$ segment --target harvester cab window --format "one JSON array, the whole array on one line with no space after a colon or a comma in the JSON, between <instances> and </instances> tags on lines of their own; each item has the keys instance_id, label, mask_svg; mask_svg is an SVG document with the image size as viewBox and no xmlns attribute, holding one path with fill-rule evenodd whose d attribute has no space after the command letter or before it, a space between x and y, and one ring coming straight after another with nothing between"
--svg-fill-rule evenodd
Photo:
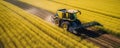
<instances>
[{"instance_id":1,"label":"harvester cab window","mask_svg":"<svg viewBox=\"0 0 120 48\"><path fill-rule=\"evenodd\" d=\"M76 13L70 13L69 12L68 17L70 20L75 20L76 18Z\"/></svg>"}]
</instances>

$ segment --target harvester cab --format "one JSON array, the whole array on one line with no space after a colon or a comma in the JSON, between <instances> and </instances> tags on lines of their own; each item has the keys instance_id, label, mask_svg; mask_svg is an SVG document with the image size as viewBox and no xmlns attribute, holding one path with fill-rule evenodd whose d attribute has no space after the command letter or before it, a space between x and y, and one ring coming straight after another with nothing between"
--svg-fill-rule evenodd
<instances>
[{"instance_id":1,"label":"harvester cab","mask_svg":"<svg viewBox=\"0 0 120 48\"><path fill-rule=\"evenodd\" d=\"M81 24L81 21L76 18L80 15L81 15L81 12L78 10L69 10L63 9L59 9L58 11L57 9L56 15L55 13L54 20L55 24L62 28L66 29L66 30L75 34L77 34L79 33L75 30L80 29L84 29L85 27L94 26L92 25L96 24L96 22L92 22L88 23L85 25ZM92 24L91 25L91 23L92 23Z\"/></svg>"},{"instance_id":2,"label":"harvester cab","mask_svg":"<svg viewBox=\"0 0 120 48\"><path fill-rule=\"evenodd\" d=\"M71 10L61 9L57 11L55 17L55 18L59 18L64 20L75 21L77 19L77 15L82 13L78 10Z\"/></svg>"}]
</instances>

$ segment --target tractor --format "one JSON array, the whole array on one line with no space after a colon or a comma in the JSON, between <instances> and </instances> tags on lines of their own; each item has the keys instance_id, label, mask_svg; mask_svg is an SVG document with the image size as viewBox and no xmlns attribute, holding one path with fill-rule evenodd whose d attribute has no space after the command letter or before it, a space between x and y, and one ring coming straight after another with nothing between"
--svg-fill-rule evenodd
<instances>
[{"instance_id":1,"label":"tractor","mask_svg":"<svg viewBox=\"0 0 120 48\"><path fill-rule=\"evenodd\" d=\"M75 34L76 34L80 33L75 30L78 30L85 29L85 28L96 25L100 25L100 24L94 21L92 22L87 22L89 23L82 24L80 20L78 19L77 18L78 15L81 15L81 11L77 10L72 10L74 9L69 10L65 9L61 9L57 10L56 14L54 16L54 23L60 27L66 29L66 30Z\"/></svg>"}]
</instances>

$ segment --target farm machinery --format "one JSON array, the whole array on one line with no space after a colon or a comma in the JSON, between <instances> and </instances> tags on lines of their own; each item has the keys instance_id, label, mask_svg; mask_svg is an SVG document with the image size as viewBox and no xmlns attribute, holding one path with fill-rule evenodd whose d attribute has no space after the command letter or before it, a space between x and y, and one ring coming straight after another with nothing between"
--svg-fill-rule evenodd
<instances>
[{"instance_id":1,"label":"farm machinery","mask_svg":"<svg viewBox=\"0 0 120 48\"><path fill-rule=\"evenodd\" d=\"M81 21L76 17L79 15L81 15L81 11L77 10L71 10L63 9L59 9L58 11L57 9L56 15L55 13L54 20L55 24L62 28L66 29L66 30L75 34L79 34L80 33L75 30L81 30L91 26L100 25L100 24L94 21L82 24Z\"/></svg>"}]
</instances>

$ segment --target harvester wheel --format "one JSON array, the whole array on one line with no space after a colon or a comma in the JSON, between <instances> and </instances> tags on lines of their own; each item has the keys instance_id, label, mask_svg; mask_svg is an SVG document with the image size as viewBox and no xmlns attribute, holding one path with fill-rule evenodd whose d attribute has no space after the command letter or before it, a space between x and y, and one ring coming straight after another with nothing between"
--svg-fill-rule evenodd
<instances>
[{"instance_id":1,"label":"harvester wheel","mask_svg":"<svg viewBox=\"0 0 120 48\"><path fill-rule=\"evenodd\" d=\"M67 30L68 26L69 23L67 22L63 22L61 25L62 28L66 30Z\"/></svg>"}]
</instances>

